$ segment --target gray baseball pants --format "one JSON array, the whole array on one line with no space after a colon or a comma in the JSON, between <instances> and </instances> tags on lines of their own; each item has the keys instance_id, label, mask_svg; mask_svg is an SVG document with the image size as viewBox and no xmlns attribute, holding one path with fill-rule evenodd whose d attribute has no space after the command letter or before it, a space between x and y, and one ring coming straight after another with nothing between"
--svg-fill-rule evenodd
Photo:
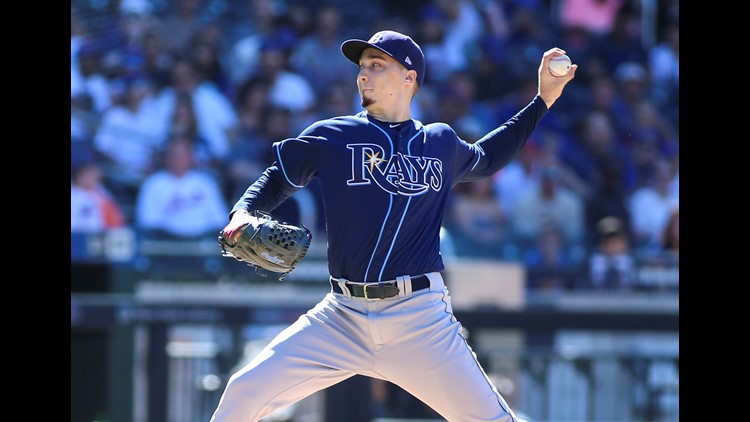
<instances>
[{"instance_id":1,"label":"gray baseball pants","mask_svg":"<svg viewBox=\"0 0 750 422\"><path fill-rule=\"evenodd\" d=\"M450 296L440 273L429 273L430 288L411 293L408 276L402 284L399 296L383 299L370 299L351 297L347 293L328 293L318 304L281 332L245 366L231 376L210 422L255 422L278 409L288 406L312 394L356 375L361 375L385 380L397 385L432 408L450 422L518 422L516 416L489 379L462 335L461 325L453 314Z\"/></svg>"}]
</instances>

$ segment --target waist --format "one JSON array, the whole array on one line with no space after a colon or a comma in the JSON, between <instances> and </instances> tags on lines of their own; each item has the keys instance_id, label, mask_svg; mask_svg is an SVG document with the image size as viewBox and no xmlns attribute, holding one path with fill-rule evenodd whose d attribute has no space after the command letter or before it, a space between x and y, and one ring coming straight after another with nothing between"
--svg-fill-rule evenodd
<instances>
[{"instance_id":1,"label":"waist","mask_svg":"<svg viewBox=\"0 0 750 422\"><path fill-rule=\"evenodd\" d=\"M369 299L384 299L398 296L405 297L410 295L414 292L430 288L431 284L439 284L442 286L442 277L439 272L412 276L401 276L393 280L378 282L357 282L330 277L329 280L333 292L343 294L348 297L355 297Z\"/></svg>"}]
</instances>

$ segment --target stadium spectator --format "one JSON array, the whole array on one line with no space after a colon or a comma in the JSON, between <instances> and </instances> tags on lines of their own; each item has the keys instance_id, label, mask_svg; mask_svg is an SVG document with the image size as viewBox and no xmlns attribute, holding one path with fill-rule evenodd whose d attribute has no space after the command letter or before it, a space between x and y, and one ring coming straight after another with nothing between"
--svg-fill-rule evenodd
<instances>
[{"instance_id":1,"label":"stadium spectator","mask_svg":"<svg viewBox=\"0 0 750 422\"><path fill-rule=\"evenodd\" d=\"M234 103L239 121L238 136L236 144L240 142L242 137L251 134L256 134L262 130L264 113L269 105L268 98L268 94L270 82L260 77L254 77L246 80L237 88Z\"/></svg>"},{"instance_id":2,"label":"stadium spectator","mask_svg":"<svg viewBox=\"0 0 750 422\"><path fill-rule=\"evenodd\" d=\"M143 36L142 44L143 54L142 73L144 78L152 81L155 92L159 92L170 84L171 76L171 70L174 63L174 57L167 51L162 46L158 37L153 29L149 29Z\"/></svg>"},{"instance_id":3,"label":"stadium spectator","mask_svg":"<svg viewBox=\"0 0 750 422\"><path fill-rule=\"evenodd\" d=\"M192 98L189 94L182 93L177 96L172 115L169 120L166 138L168 139L178 137L189 139L193 143L196 168L212 174L218 179L222 178L223 171L222 167L226 161L219 160L212 152L210 145L200 132Z\"/></svg>"},{"instance_id":4,"label":"stadium spectator","mask_svg":"<svg viewBox=\"0 0 750 422\"><path fill-rule=\"evenodd\" d=\"M273 160L272 142L284 139L293 135L290 129L291 114L289 110L268 105L263 108L263 113L260 122L260 127L256 130L246 129L234 145L227 161L228 169L228 188L229 198L235 198L242 195L247 187L247 181L259 175Z\"/></svg>"},{"instance_id":5,"label":"stadium spectator","mask_svg":"<svg viewBox=\"0 0 750 422\"><path fill-rule=\"evenodd\" d=\"M493 176L493 187L495 194L499 201L499 205L503 213L508 219L513 220L516 214L516 206L518 199L524 192L537 191L539 188L541 180L541 166L538 158L540 153L539 148L536 141L532 137L521 151L516 159L510 163Z\"/></svg>"},{"instance_id":6,"label":"stadium spectator","mask_svg":"<svg viewBox=\"0 0 750 422\"><path fill-rule=\"evenodd\" d=\"M669 158L677 156L679 152L679 143L678 128L673 125L649 97L633 105L632 112L634 118L632 127L629 128L633 138L634 142L648 142L654 144L658 151L661 157Z\"/></svg>"},{"instance_id":7,"label":"stadium spectator","mask_svg":"<svg viewBox=\"0 0 750 422\"><path fill-rule=\"evenodd\" d=\"M629 290L636 287L636 262L633 256L628 236L624 229L622 221L615 217L605 217L597 223L597 231L599 238L597 248L593 250L588 259L588 276L584 288L599 290Z\"/></svg>"},{"instance_id":8,"label":"stadium spectator","mask_svg":"<svg viewBox=\"0 0 750 422\"><path fill-rule=\"evenodd\" d=\"M565 242L572 244L581 244L584 239L584 203L581 197L569 189L562 185L562 177L561 170L556 167L546 167L542 170L540 184L538 189L521 193L518 198L512 225L515 237L526 245L530 245L539 235L543 228L551 224L556 225L562 229Z\"/></svg>"},{"instance_id":9,"label":"stadium spectator","mask_svg":"<svg viewBox=\"0 0 750 422\"><path fill-rule=\"evenodd\" d=\"M666 106L672 109L676 107L679 100L679 26L677 21L671 21L662 29L660 41L648 51L648 66L650 73L651 81L652 97L655 102L661 106Z\"/></svg>"},{"instance_id":10,"label":"stadium spectator","mask_svg":"<svg viewBox=\"0 0 750 422\"><path fill-rule=\"evenodd\" d=\"M208 174L195 168L193 143L188 138L174 137L168 144L164 157L164 166L158 171L150 175L142 184L136 204L136 226L146 237L163 238L190 239L209 235L214 236L226 223L226 218L229 208L222 194L220 184Z\"/></svg>"},{"instance_id":11,"label":"stadium spectator","mask_svg":"<svg viewBox=\"0 0 750 422\"><path fill-rule=\"evenodd\" d=\"M485 102L490 106L494 106L494 121L504 121L508 116L512 116L517 110L523 107L536 95L537 89L537 78L525 76L516 80L512 89L501 97ZM570 111L563 107L558 113L545 115L545 118L541 120L534 133L536 138L540 138L540 133L554 133L554 136L562 138L561 142L565 144L574 141L568 140L571 136L570 131L571 122L569 120ZM559 101L563 101L562 97Z\"/></svg>"},{"instance_id":12,"label":"stadium spectator","mask_svg":"<svg viewBox=\"0 0 750 422\"><path fill-rule=\"evenodd\" d=\"M71 43L70 47L71 77L71 98L83 91L84 79L79 67L78 60L78 55L81 48L87 41L89 37L88 25L86 25L86 20L81 18L80 14L72 4L71 7Z\"/></svg>"},{"instance_id":13,"label":"stadium spectator","mask_svg":"<svg viewBox=\"0 0 750 422\"><path fill-rule=\"evenodd\" d=\"M548 293L559 293L574 288L581 273L581 263L583 256L577 253L582 251L565 242L563 230L555 224L550 224L542 227L533 243L521 253L521 262L526 266L526 287L529 291Z\"/></svg>"},{"instance_id":14,"label":"stadium spectator","mask_svg":"<svg viewBox=\"0 0 750 422\"><path fill-rule=\"evenodd\" d=\"M531 2L515 2L508 14L510 29L510 34L506 43L507 47L506 58L502 67L503 79L508 78L509 82L499 82L508 88L508 94L518 90L519 85L523 85L520 91L527 91L527 75L534 75L538 65L533 58L545 50L547 45L556 45L560 43L555 33L555 27L551 25L542 8L537 7ZM571 57L575 57L576 63L581 63L579 56L571 55ZM496 74L494 83L498 83ZM586 70L585 66L580 70ZM490 83L494 82L490 79Z\"/></svg>"},{"instance_id":15,"label":"stadium spectator","mask_svg":"<svg viewBox=\"0 0 750 422\"><path fill-rule=\"evenodd\" d=\"M503 244L509 230L509 222L503 214L492 187L492 180L490 178L459 184L455 187L454 197L449 208L447 221L445 225L451 236L458 256L493 258L500 258Z\"/></svg>"},{"instance_id":16,"label":"stadium spectator","mask_svg":"<svg viewBox=\"0 0 750 422\"><path fill-rule=\"evenodd\" d=\"M124 214L119 204L103 184L103 173L93 154L84 153L85 157L76 157L74 153L71 169L71 232L100 232L125 226L127 222Z\"/></svg>"},{"instance_id":17,"label":"stadium spectator","mask_svg":"<svg viewBox=\"0 0 750 422\"><path fill-rule=\"evenodd\" d=\"M107 185L128 210L132 210L141 183L154 169L156 156L163 146L162 125L155 112L154 95L149 81L144 79L131 80L125 84L122 101L115 104L104 113L94 139L94 146L102 159L101 163Z\"/></svg>"},{"instance_id":18,"label":"stadium spectator","mask_svg":"<svg viewBox=\"0 0 750 422\"><path fill-rule=\"evenodd\" d=\"M279 8L274 0L247 0L244 7L237 14L239 18L229 31L229 45L225 53L223 62L227 63L227 69L232 86L239 86L249 78L257 76L261 70L261 51L263 46L272 40L282 43L290 49L298 37L290 27L281 24L284 17L283 8Z\"/></svg>"},{"instance_id":19,"label":"stadium spectator","mask_svg":"<svg viewBox=\"0 0 750 422\"><path fill-rule=\"evenodd\" d=\"M342 31L342 16L338 8L331 5L324 5L319 8L315 14L314 31L303 37L292 47L289 58L289 65L290 69L302 76L309 82L318 98L323 98L330 87L342 81L350 81L356 79L356 70L350 64L340 60L340 45L346 38Z\"/></svg>"},{"instance_id":20,"label":"stadium spectator","mask_svg":"<svg viewBox=\"0 0 750 422\"><path fill-rule=\"evenodd\" d=\"M646 99L636 104L632 109L634 121L628 133L629 147L631 151L637 175L637 187L645 186L653 176L660 160L672 161L677 159L679 152L679 138L676 131L651 100Z\"/></svg>"},{"instance_id":21,"label":"stadium spectator","mask_svg":"<svg viewBox=\"0 0 750 422\"><path fill-rule=\"evenodd\" d=\"M80 143L91 144L94 137L99 128L102 115L95 110L93 102L93 98L89 94L85 93L79 93L71 97L71 143Z\"/></svg>"},{"instance_id":22,"label":"stadium spectator","mask_svg":"<svg viewBox=\"0 0 750 422\"><path fill-rule=\"evenodd\" d=\"M573 142L565 142L561 144L559 151L559 159L574 171L579 178L593 185L598 185L602 173L601 168L617 161L621 166L621 183L626 192L631 192L636 185L637 176L630 150L619 142L612 117L606 112L599 110L591 110L577 124L576 136Z\"/></svg>"},{"instance_id":23,"label":"stadium spectator","mask_svg":"<svg viewBox=\"0 0 750 422\"><path fill-rule=\"evenodd\" d=\"M622 182L622 174L623 170L622 163L616 160L612 160L601 167L597 179L597 183L593 184L591 195L586 200L586 249L592 249L598 242L597 224L604 218L610 216L618 218L622 223L624 232L632 239L630 211L628 205L628 195L625 191Z\"/></svg>"},{"instance_id":24,"label":"stadium spectator","mask_svg":"<svg viewBox=\"0 0 750 422\"><path fill-rule=\"evenodd\" d=\"M498 2L482 2L479 9L488 29L479 37L478 44L480 51L475 58L476 62L472 72L478 87L478 99L485 101L491 101L495 98L499 98L506 94L515 84L515 80L509 77L497 78L496 75L506 73L504 70L508 63L508 42L511 32L510 20L505 5Z\"/></svg>"},{"instance_id":25,"label":"stadium spectator","mask_svg":"<svg viewBox=\"0 0 750 422\"><path fill-rule=\"evenodd\" d=\"M458 114L450 121L456 126L456 130L466 132L464 138L472 142L479 139L480 137L494 128L496 124L496 119L495 110L486 102L478 100L477 84L473 78L471 72L460 71L450 73L443 85L445 91L450 93L449 97L455 98L453 107L458 108ZM463 130L462 128L471 128L467 131Z\"/></svg>"},{"instance_id":26,"label":"stadium spectator","mask_svg":"<svg viewBox=\"0 0 750 422\"><path fill-rule=\"evenodd\" d=\"M661 249L661 237L670 215L679 205L679 198L675 198L670 190L670 183L673 179L674 175L671 163L665 160L658 160L654 172L647 185L637 188L628 199L628 208L630 212L634 237L633 244L635 248L648 250Z\"/></svg>"},{"instance_id":27,"label":"stadium spectator","mask_svg":"<svg viewBox=\"0 0 750 422\"><path fill-rule=\"evenodd\" d=\"M439 9L444 17L445 32L443 42L446 50L458 53L453 55L458 61L449 63L450 71L463 71L471 69L479 53L478 42L485 29L485 23L481 12L476 2L472 0L430 0Z\"/></svg>"},{"instance_id":28,"label":"stadium spectator","mask_svg":"<svg viewBox=\"0 0 750 422\"><path fill-rule=\"evenodd\" d=\"M572 120L578 121L582 121L588 113L595 111L600 111L605 113L612 119L613 129L619 139L621 134L627 133L629 129L633 127L633 118L630 106L626 103L621 95L617 82L609 72L602 75L593 77L590 81L587 89L588 95L578 98L576 102L576 106L570 113Z\"/></svg>"},{"instance_id":29,"label":"stadium spectator","mask_svg":"<svg viewBox=\"0 0 750 422\"><path fill-rule=\"evenodd\" d=\"M567 138L560 135L555 131L544 129L543 130L535 131L540 148L540 152L537 160L539 165L544 168L554 168L558 171L560 185L568 189L584 200L588 200L592 193L592 187L591 182L580 178L573 169L559 159L561 147Z\"/></svg>"},{"instance_id":30,"label":"stadium spectator","mask_svg":"<svg viewBox=\"0 0 750 422\"><path fill-rule=\"evenodd\" d=\"M426 76L426 80L435 83L442 83L452 71L459 70L465 59L461 50L450 50L445 40L447 30L446 25L447 18L439 7L429 4L422 8L419 18L418 25L418 36L419 42L422 47L425 56Z\"/></svg>"},{"instance_id":31,"label":"stadium spectator","mask_svg":"<svg viewBox=\"0 0 750 422\"><path fill-rule=\"evenodd\" d=\"M213 83L200 80L193 63L186 59L180 59L173 65L170 86L163 88L158 94L156 103L158 116L164 122L165 128L164 136L168 136L168 127L182 96L186 95L191 98L196 120L198 135L206 141L209 149L209 153L212 159L221 161L225 159L232 143L232 138L236 133L238 121L232 102Z\"/></svg>"},{"instance_id":32,"label":"stadium spectator","mask_svg":"<svg viewBox=\"0 0 750 422\"><path fill-rule=\"evenodd\" d=\"M313 85L301 74L291 69L289 62L290 48L282 42L272 40L265 43L261 48L260 60L261 64L259 76L269 81L268 101L272 106L289 110L292 114L291 125L290 129L296 134L313 121L317 99Z\"/></svg>"},{"instance_id":33,"label":"stadium spectator","mask_svg":"<svg viewBox=\"0 0 750 422\"><path fill-rule=\"evenodd\" d=\"M434 119L450 124L455 127L459 137L473 143L491 129L489 122L492 118L491 110L476 101L474 81L465 81L465 76L458 73L449 75L448 80L443 84L436 94L438 105Z\"/></svg>"},{"instance_id":34,"label":"stadium spectator","mask_svg":"<svg viewBox=\"0 0 750 422\"><path fill-rule=\"evenodd\" d=\"M426 71L425 81L439 83L445 81L448 76L455 72L470 70L478 55L478 43L483 33L485 23L481 12L475 2L464 0L429 0L420 8L416 27L417 31L416 41L420 43L425 57Z\"/></svg>"},{"instance_id":35,"label":"stadium spectator","mask_svg":"<svg viewBox=\"0 0 750 422\"><path fill-rule=\"evenodd\" d=\"M201 31L193 39L189 57L194 66L198 80L202 83L211 83L220 93L229 98L233 97L234 92L227 73L221 60L220 53L220 46L218 41L212 41L206 34L211 33Z\"/></svg>"},{"instance_id":36,"label":"stadium spectator","mask_svg":"<svg viewBox=\"0 0 750 422\"><path fill-rule=\"evenodd\" d=\"M174 0L169 2L170 7L167 9L166 13L157 20L155 24L155 32L159 40L160 45L169 53L175 55L180 55L186 53L190 47L190 42L203 23L202 20L201 0Z\"/></svg>"},{"instance_id":37,"label":"stadium spectator","mask_svg":"<svg viewBox=\"0 0 750 422\"><path fill-rule=\"evenodd\" d=\"M78 49L75 57L76 63L72 70L77 69L76 75L72 75L71 86L71 97L76 97L83 94L88 95L93 101L93 110L98 113L102 113L110 107L112 102L110 83L105 73L103 62L103 56L108 52L94 40L86 40Z\"/></svg>"},{"instance_id":38,"label":"stadium spectator","mask_svg":"<svg viewBox=\"0 0 750 422\"><path fill-rule=\"evenodd\" d=\"M619 65L626 62L643 63L647 63L647 52L642 41L640 28L641 22L641 18L639 14L634 12L631 6L626 6L619 9L616 15L609 31L595 39L596 55L602 59L607 74L611 74L615 72ZM599 0L585 0L587 1L600 2ZM626 0L626 3L630 3L630 0ZM616 0L622 3L622 0Z\"/></svg>"},{"instance_id":39,"label":"stadium spectator","mask_svg":"<svg viewBox=\"0 0 750 422\"><path fill-rule=\"evenodd\" d=\"M648 70L642 62L628 61L618 65L614 72L620 94L624 101L630 108L634 108L636 104L649 97L651 90Z\"/></svg>"}]
</instances>

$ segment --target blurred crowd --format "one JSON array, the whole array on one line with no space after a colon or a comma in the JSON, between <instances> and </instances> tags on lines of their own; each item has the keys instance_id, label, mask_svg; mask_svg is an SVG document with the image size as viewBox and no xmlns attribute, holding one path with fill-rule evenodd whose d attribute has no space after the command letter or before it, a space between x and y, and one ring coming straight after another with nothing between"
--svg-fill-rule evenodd
<instances>
[{"instance_id":1,"label":"blurred crowd","mask_svg":"<svg viewBox=\"0 0 750 422\"><path fill-rule=\"evenodd\" d=\"M679 258L679 0L661 0L653 10L636 0L422 0L352 2L341 0L73 0L71 8L71 231L92 232L127 226L155 238L194 239L214 235L226 224L228 211L252 180L271 162L271 142L294 136L317 119L361 111L355 81L357 69L340 54L339 45L348 38L365 38L384 28L409 33L424 49L427 67L425 81L413 103L413 117L425 123L441 121L451 124L462 138L471 143L511 117L536 94L536 73L543 51L558 45L580 66L575 79L541 123L518 158L491 179L458 185L444 221L445 239L458 256L520 261L526 265L530 287L537 290L671 288L676 286L645 285L638 272L644 265L675 266ZM290 222L313 222L314 238L324 238L323 210L313 182L274 212L275 217Z\"/></svg>"}]
</instances>

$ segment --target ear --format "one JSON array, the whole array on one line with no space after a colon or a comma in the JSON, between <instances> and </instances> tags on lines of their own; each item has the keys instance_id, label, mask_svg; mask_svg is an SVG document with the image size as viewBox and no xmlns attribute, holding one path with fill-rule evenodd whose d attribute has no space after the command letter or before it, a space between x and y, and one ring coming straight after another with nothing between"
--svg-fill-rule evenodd
<instances>
[{"instance_id":1,"label":"ear","mask_svg":"<svg viewBox=\"0 0 750 422\"><path fill-rule=\"evenodd\" d=\"M412 70L408 70L404 79L409 82L414 82L415 80L416 72Z\"/></svg>"}]
</instances>

